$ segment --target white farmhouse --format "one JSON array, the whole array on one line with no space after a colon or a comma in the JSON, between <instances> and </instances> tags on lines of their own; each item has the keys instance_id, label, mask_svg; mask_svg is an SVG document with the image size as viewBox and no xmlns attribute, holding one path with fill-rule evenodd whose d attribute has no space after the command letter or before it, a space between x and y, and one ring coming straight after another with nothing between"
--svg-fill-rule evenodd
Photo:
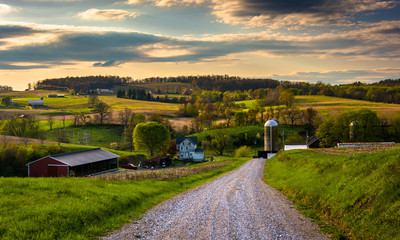
<instances>
[{"instance_id":1,"label":"white farmhouse","mask_svg":"<svg viewBox=\"0 0 400 240\"><path fill-rule=\"evenodd\" d=\"M179 160L188 160L198 162L200 162L204 160L204 149L198 148L197 147L197 137L177 137L176 142L178 157Z\"/></svg>"}]
</instances>

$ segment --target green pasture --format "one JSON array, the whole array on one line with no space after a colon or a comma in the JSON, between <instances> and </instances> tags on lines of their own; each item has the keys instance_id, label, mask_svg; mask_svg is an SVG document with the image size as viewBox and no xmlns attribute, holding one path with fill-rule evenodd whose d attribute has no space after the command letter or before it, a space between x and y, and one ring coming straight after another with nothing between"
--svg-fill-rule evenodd
<instances>
[{"instance_id":1,"label":"green pasture","mask_svg":"<svg viewBox=\"0 0 400 240\"><path fill-rule=\"evenodd\" d=\"M266 162L265 178L266 182L286 195L308 216L314 219L333 234L334 238L341 239L400 239L400 180L400 148L385 151L372 153L360 153L354 152L350 149L327 150L296 150L281 152L275 157Z\"/></svg>"},{"instance_id":2,"label":"green pasture","mask_svg":"<svg viewBox=\"0 0 400 240\"><path fill-rule=\"evenodd\" d=\"M151 101L135 100L121 98L117 98L114 96L100 96L99 99L111 105L113 109L120 109L129 108L133 110L134 111L178 111L180 105L176 104Z\"/></svg>"},{"instance_id":3,"label":"green pasture","mask_svg":"<svg viewBox=\"0 0 400 240\"><path fill-rule=\"evenodd\" d=\"M363 109L369 109L378 113L378 116L383 117L389 117L396 113L400 113L400 104L381 103L362 100L356 100L352 99L342 98L323 96L317 95L319 96L295 96L295 104L303 108L311 107L317 110L321 115L325 116L332 115L336 115L344 111L347 111Z\"/></svg>"},{"instance_id":4,"label":"green pasture","mask_svg":"<svg viewBox=\"0 0 400 240\"><path fill-rule=\"evenodd\" d=\"M151 101L133 100L129 99L117 98L114 96L99 96L100 100L110 104L113 110L120 110L125 108L129 108L135 111L141 112L142 111L157 111L170 114L178 110L179 106L178 104L167 103ZM63 98L49 98L43 95L44 106L45 106L44 110L52 109L57 110L57 109L73 113L82 111L89 112L92 110L91 106L88 102L89 98L86 94L85 96L66 96ZM29 100L40 100L40 96L30 95L17 95L13 99L17 105L15 106L11 106L8 108L13 108L17 107L22 108L28 105Z\"/></svg>"},{"instance_id":5,"label":"green pasture","mask_svg":"<svg viewBox=\"0 0 400 240\"><path fill-rule=\"evenodd\" d=\"M69 142L75 144L79 144L79 138L82 139L84 135L89 136L89 145L94 146L105 147L109 147L111 142L115 142L119 144L122 141L124 128L119 125L92 125L94 126L69 126L66 129L68 136ZM61 123L55 126L52 131L48 131L47 139L45 140L52 141L57 141L56 135L59 130L62 121L58 121ZM47 130L49 130L47 124Z\"/></svg>"},{"instance_id":6,"label":"green pasture","mask_svg":"<svg viewBox=\"0 0 400 240\"><path fill-rule=\"evenodd\" d=\"M185 177L164 181L149 180L135 181L111 181L88 178L0 178L0 239L95 239L106 234L110 231L130 222L132 218L138 217L148 209L160 202L174 195L211 180L224 173L233 170L248 160L242 158L238 160L229 159L229 164L223 167Z\"/></svg>"}]
</instances>

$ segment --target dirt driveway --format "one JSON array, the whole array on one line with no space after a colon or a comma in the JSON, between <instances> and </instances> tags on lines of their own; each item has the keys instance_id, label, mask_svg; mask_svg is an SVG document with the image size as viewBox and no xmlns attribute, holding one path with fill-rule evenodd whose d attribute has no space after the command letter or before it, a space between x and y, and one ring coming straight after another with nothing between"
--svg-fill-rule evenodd
<instances>
[{"instance_id":1,"label":"dirt driveway","mask_svg":"<svg viewBox=\"0 0 400 240\"><path fill-rule=\"evenodd\" d=\"M302 215L298 213L294 206L281 194L263 182L263 176L265 160L261 159L252 159L238 169L220 177L213 181L176 196L156 206L139 220L101 239L297 239L329 239L320 232L318 226Z\"/></svg>"}]
</instances>

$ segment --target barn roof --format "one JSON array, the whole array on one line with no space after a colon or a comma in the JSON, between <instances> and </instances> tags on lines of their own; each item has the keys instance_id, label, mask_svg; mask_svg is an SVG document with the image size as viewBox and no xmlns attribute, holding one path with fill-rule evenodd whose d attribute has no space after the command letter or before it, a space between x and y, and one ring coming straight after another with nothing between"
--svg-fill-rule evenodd
<instances>
[{"instance_id":1,"label":"barn roof","mask_svg":"<svg viewBox=\"0 0 400 240\"><path fill-rule=\"evenodd\" d=\"M28 163L27 165L41 160L47 157L49 157L65 164L72 167L86 164L96 162L112 159L120 157L119 155L110 152L102 149L100 148L94 148L96 149L92 149L86 150L73 152L54 155L47 156L32 162Z\"/></svg>"},{"instance_id":2,"label":"barn roof","mask_svg":"<svg viewBox=\"0 0 400 240\"><path fill-rule=\"evenodd\" d=\"M102 149L100 148L96 148L94 149L86 150L82 151L67 153L49 156L52 158L59 161L64 163L70 166L77 166L86 164L94 162L102 161L106 160L121 157L118 155Z\"/></svg>"},{"instance_id":3,"label":"barn roof","mask_svg":"<svg viewBox=\"0 0 400 240\"><path fill-rule=\"evenodd\" d=\"M185 139L189 139L193 144L197 144L197 137L177 137L176 140L176 144L178 144L182 143Z\"/></svg>"}]
</instances>

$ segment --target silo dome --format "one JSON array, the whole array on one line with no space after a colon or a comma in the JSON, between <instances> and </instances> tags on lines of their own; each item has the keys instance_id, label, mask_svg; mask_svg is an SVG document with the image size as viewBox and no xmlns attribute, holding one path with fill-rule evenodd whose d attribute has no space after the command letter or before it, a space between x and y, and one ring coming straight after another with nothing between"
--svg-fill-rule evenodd
<instances>
[{"instance_id":1,"label":"silo dome","mask_svg":"<svg viewBox=\"0 0 400 240\"><path fill-rule=\"evenodd\" d=\"M264 127L277 127L278 125L278 123L274 120L268 120L267 122L266 120Z\"/></svg>"},{"instance_id":2,"label":"silo dome","mask_svg":"<svg viewBox=\"0 0 400 240\"><path fill-rule=\"evenodd\" d=\"M265 123L264 128L264 150L270 153L274 153L278 152L279 148L278 141L278 124L276 121L272 120L269 120Z\"/></svg>"}]
</instances>

